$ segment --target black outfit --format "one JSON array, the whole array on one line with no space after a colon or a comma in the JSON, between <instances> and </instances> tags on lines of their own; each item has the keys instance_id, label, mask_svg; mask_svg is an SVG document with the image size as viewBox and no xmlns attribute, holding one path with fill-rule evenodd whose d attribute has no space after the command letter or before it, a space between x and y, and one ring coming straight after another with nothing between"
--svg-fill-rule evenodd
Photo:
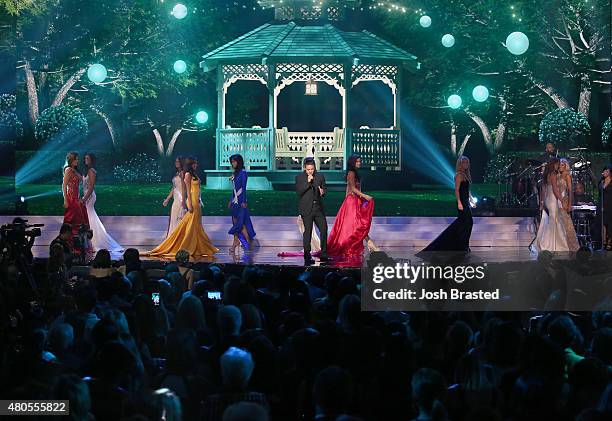
<instances>
[{"instance_id":1,"label":"black outfit","mask_svg":"<svg viewBox=\"0 0 612 421\"><path fill-rule=\"evenodd\" d=\"M72 265L73 261L73 257L72 250L68 241L63 240L60 236L57 236L50 244L50 249L53 245L57 244L61 245L63 249L64 255L65 264L70 267Z\"/></svg>"},{"instance_id":2,"label":"black outfit","mask_svg":"<svg viewBox=\"0 0 612 421\"><path fill-rule=\"evenodd\" d=\"M577 205L580 203L592 203L593 201L590 195L589 195L585 193L582 194L578 194L574 193L574 201L573 205Z\"/></svg>"},{"instance_id":3,"label":"black outfit","mask_svg":"<svg viewBox=\"0 0 612 421\"><path fill-rule=\"evenodd\" d=\"M599 207L602 217L601 221L603 225L607 228L607 234L608 238L612 237L611 233L612 229L612 182L608 184L608 186L604 188L604 181L602 180L599 185L600 198Z\"/></svg>"},{"instance_id":4,"label":"black outfit","mask_svg":"<svg viewBox=\"0 0 612 421\"><path fill-rule=\"evenodd\" d=\"M463 210L458 210L458 217L431 243L423 250L423 252L440 251L469 251L469 243L472 230L473 222L471 210L469 202L469 182L466 180L462 180L459 186L459 195Z\"/></svg>"},{"instance_id":5,"label":"black outfit","mask_svg":"<svg viewBox=\"0 0 612 421\"><path fill-rule=\"evenodd\" d=\"M550 153L546 152L539 156L539 161L540 159L543 163L547 163L550 159L557 157L557 154L555 153Z\"/></svg>"},{"instance_id":6,"label":"black outfit","mask_svg":"<svg viewBox=\"0 0 612 421\"><path fill-rule=\"evenodd\" d=\"M299 214L301 215L304 225L303 243L304 253L304 259L308 261L311 257L311 243L313 223L318 227L320 233L321 247L321 256L326 258L327 246L327 224L321 195L319 191L320 186L325 194L326 189L325 182L325 177L321 174L315 171L313 175L313 179L309 184L306 172L297 175L295 179L295 184L296 192L299 197Z\"/></svg>"}]
</instances>

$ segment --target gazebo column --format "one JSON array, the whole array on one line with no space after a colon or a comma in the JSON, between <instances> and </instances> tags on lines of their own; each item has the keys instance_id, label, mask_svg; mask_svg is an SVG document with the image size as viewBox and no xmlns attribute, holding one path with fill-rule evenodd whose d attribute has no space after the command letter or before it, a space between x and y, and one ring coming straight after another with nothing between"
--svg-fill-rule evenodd
<instances>
[{"instance_id":1,"label":"gazebo column","mask_svg":"<svg viewBox=\"0 0 612 421\"><path fill-rule=\"evenodd\" d=\"M275 134L277 118L277 107L276 84L276 64L269 64L267 67L267 85L269 101L269 113L268 117L269 139L269 146L268 169L272 170L275 169Z\"/></svg>"},{"instance_id":2,"label":"gazebo column","mask_svg":"<svg viewBox=\"0 0 612 421\"><path fill-rule=\"evenodd\" d=\"M401 92L401 70L398 66L397 76L396 77L395 88L393 92L394 98L394 127L396 130L400 130L401 124L401 114L400 110Z\"/></svg>"},{"instance_id":3,"label":"gazebo column","mask_svg":"<svg viewBox=\"0 0 612 421\"><path fill-rule=\"evenodd\" d=\"M350 130L350 94L352 86L352 63L345 63L343 66L343 82L344 86L343 107L343 119L344 139L345 143L344 148L344 152L343 169L346 170L348 159L352 153L352 136Z\"/></svg>"},{"instance_id":4,"label":"gazebo column","mask_svg":"<svg viewBox=\"0 0 612 421\"><path fill-rule=\"evenodd\" d=\"M225 80L224 77L223 66L219 65L217 69L217 94L218 98L217 121L217 132L216 165L216 169L220 170L221 160L222 136L222 131L225 127L225 95L224 84Z\"/></svg>"}]
</instances>

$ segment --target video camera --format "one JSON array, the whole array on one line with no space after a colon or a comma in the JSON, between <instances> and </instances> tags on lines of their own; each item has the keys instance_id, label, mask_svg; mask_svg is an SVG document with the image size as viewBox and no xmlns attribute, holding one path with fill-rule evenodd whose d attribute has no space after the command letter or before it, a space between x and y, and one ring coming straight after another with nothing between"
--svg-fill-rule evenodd
<instances>
[{"instance_id":1,"label":"video camera","mask_svg":"<svg viewBox=\"0 0 612 421\"><path fill-rule=\"evenodd\" d=\"M11 224L5 224L0 227L0 264L4 265L11 264L16 264L24 274L31 285L32 289L37 289L30 270L30 265L33 259L31 249L34 243L35 238L41 236L41 228L45 224L28 224L28 221L21 218L15 218Z\"/></svg>"},{"instance_id":2,"label":"video camera","mask_svg":"<svg viewBox=\"0 0 612 421\"><path fill-rule=\"evenodd\" d=\"M45 224L27 224L28 221L21 218L15 218L11 224L5 224L0 227L0 243L3 245L1 249L3 258L9 257L16 258L16 255L31 249L35 238L41 236L41 228Z\"/></svg>"}]
</instances>

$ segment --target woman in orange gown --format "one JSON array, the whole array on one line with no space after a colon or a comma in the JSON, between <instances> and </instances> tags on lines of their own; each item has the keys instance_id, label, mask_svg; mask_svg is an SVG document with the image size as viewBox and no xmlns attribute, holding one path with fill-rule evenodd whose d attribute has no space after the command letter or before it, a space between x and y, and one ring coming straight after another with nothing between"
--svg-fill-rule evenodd
<instances>
[{"instance_id":1,"label":"woman in orange gown","mask_svg":"<svg viewBox=\"0 0 612 421\"><path fill-rule=\"evenodd\" d=\"M186 202L188 211L181 221L162 243L146 255L155 257L174 258L176 254L179 250L186 250L192 258L204 256L211 256L219 251L211 242L203 228L201 221L201 204L200 193L201 181L197 174L197 161L191 157L186 159L184 180L186 189Z\"/></svg>"}]
</instances>

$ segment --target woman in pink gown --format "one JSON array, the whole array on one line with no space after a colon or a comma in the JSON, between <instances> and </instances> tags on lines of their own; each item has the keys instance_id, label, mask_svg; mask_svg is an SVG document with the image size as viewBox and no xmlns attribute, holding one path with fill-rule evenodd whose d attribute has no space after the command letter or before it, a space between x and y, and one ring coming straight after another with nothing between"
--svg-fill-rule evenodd
<instances>
[{"instance_id":1,"label":"woman in pink gown","mask_svg":"<svg viewBox=\"0 0 612 421\"><path fill-rule=\"evenodd\" d=\"M349 260L360 259L364 250L363 240L367 240L368 246L372 251L377 249L368 235L371 225L374 208L374 199L361 191L358 170L361 166L361 156L353 154L348 160L346 177L347 183L346 196L338 212L328 240L327 249L329 256L335 259L345 259Z\"/></svg>"}]
</instances>

